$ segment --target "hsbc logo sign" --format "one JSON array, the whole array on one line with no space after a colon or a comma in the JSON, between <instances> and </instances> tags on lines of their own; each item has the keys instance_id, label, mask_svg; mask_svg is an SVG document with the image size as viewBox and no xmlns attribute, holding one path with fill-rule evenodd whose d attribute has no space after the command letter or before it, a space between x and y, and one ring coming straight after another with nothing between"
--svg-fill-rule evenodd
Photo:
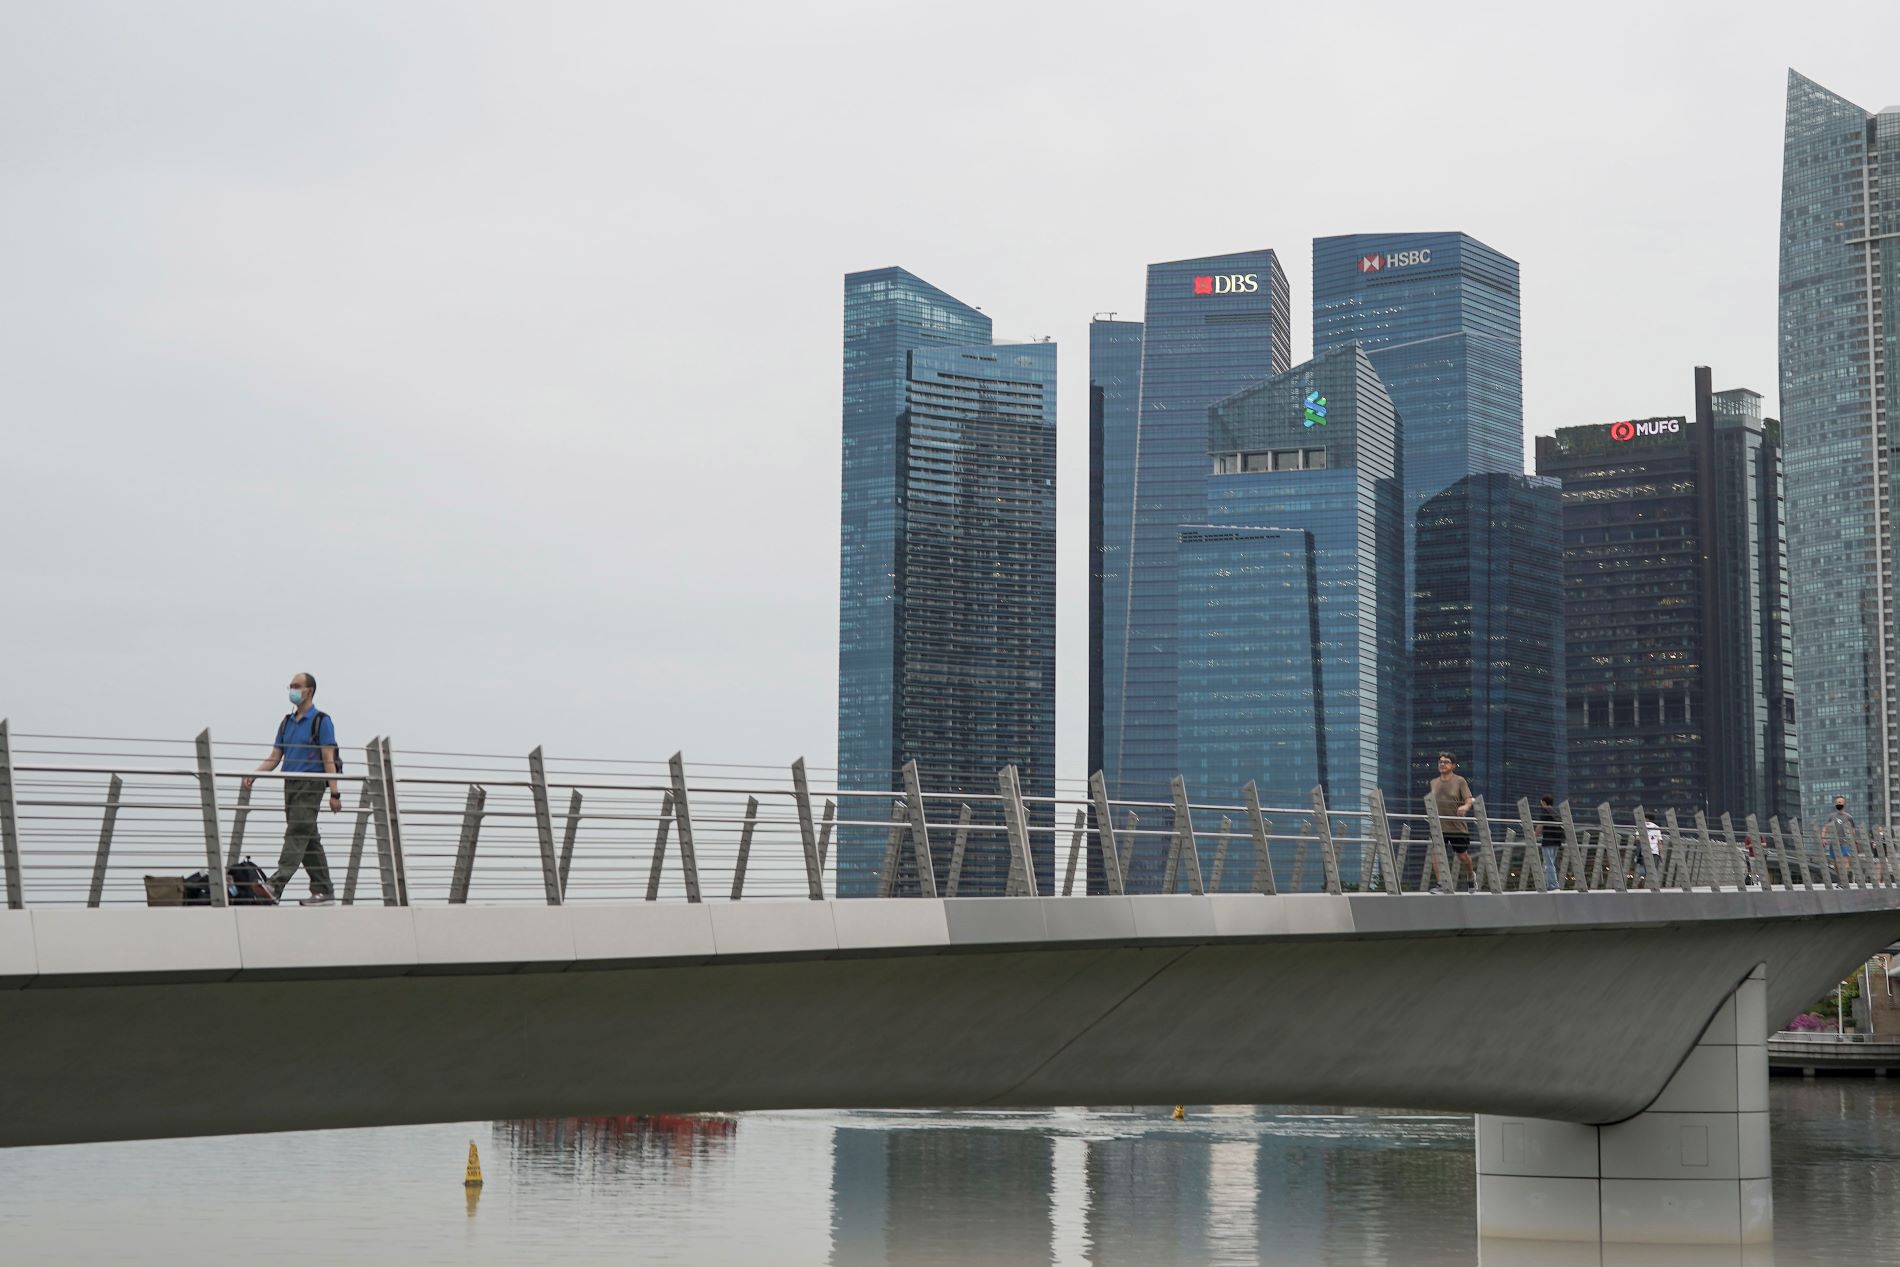
<instances>
[{"instance_id":1,"label":"hsbc logo sign","mask_svg":"<svg viewBox=\"0 0 1900 1267\"><path fill-rule=\"evenodd\" d=\"M1657 418L1659 419L1617 421L1609 425L1608 435L1612 441L1624 442L1643 437L1680 434L1680 420L1673 418Z\"/></svg>"},{"instance_id":2,"label":"hsbc logo sign","mask_svg":"<svg viewBox=\"0 0 1900 1267\"><path fill-rule=\"evenodd\" d=\"M1398 252L1363 255L1359 262L1359 271L1363 274L1380 272L1390 268L1400 268L1431 263L1431 248L1423 248Z\"/></svg>"},{"instance_id":3,"label":"hsbc logo sign","mask_svg":"<svg viewBox=\"0 0 1900 1267\"><path fill-rule=\"evenodd\" d=\"M1248 293L1257 292L1259 288L1257 274L1204 275L1193 277L1193 294L1197 296Z\"/></svg>"}]
</instances>

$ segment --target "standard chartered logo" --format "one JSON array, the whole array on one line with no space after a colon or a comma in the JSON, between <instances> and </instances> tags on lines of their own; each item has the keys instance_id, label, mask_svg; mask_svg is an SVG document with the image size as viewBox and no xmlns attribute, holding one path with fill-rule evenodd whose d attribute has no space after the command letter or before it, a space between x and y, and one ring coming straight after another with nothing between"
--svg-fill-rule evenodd
<instances>
[{"instance_id":1,"label":"standard chartered logo","mask_svg":"<svg viewBox=\"0 0 1900 1267\"><path fill-rule=\"evenodd\" d=\"M1303 426L1307 428L1326 425L1327 411L1327 402L1325 397L1314 391L1306 394Z\"/></svg>"}]
</instances>

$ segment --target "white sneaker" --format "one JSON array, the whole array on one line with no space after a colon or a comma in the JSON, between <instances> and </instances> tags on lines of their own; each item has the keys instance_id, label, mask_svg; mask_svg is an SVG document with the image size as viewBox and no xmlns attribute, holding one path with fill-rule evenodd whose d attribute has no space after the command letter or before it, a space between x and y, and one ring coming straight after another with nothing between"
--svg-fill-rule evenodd
<instances>
[{"instance_id":1,"label":"white sneaker","mask_svg":"<svg viewBox=\"0 0 1900 1267\"><path fill-rule=\"evenodd\" d=\"M335 904L333 898L329 896L314 896L300 900L299 906L326 906Z\"/></svg>"}]
</instances>

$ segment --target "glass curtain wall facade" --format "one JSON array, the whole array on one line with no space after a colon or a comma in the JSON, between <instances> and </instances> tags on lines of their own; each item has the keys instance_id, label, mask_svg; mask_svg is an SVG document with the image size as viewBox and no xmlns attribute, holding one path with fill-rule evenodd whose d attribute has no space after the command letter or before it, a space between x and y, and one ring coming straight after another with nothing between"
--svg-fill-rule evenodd
<instances>
[{"instance_id":1,"label":"glass curtain wall facade","mask_svg":"<svg viewBox=\"0 0 1900 1267\"><path fill-rule=\"evenodd\" d=\"M1411 773L1404 810L1416 811L1437 773L1436 754L1451 751L1473 789L1501 819L1511 816L1516 799L1567 796L1567 750L1565 728L1562 511L1558 481L1533 476L1490 474L1465 477L1426 501L1417 516L1415 620L1412 650L1413 726Z\"/></svg>"},{"instance_id":2,"label":"glass curtain wall facade","mask_svg":"<svg viewBox=\"0 0 1900 1267\"><path fill-rule=\"evenodd\" d=\"M1780 235L1779 352L1803 804L1809 819L1819 821L1839 794L1862 822L1892 823L1900 796L1900 681L1896 680L1894 480L1900 477L1890 426L1889 395L1900 378L1900 151L1900 106L1873 114L1790 69L1787 88Z\"/></svg>"},{"instance_id":3,"label":"glass curtain wall facade","mask_svg":"<svg viewBox=\"0 0 1900 1267\"><path fill-rule=\"evenodd\" d=\"M1404 776L1406 694L1402 613L1402 544L1399 418L1372 364L1357 347L1336 350L1219 402L1210 412L1209 435L1213 472L1205 477L1208 525L1305 533L1311 543L1319 682L1312 695L1313 721L1297 715L1292 684L1303 681L1311 660L1295 611L1281 614L1271 631L1241 627L1249 657L1240 676L1284 684L1270 712L1264 699L1252 712L1221 713L1228 701L1209 701L1210 715L1192 717L1180 762L1233 785L1209 787L1209 794L1228 794L1249 779L1300 806L1315 783L1324 786L1330 806L1360 809L1371 786L1399 787ZM1247 576L1210 577L1204 567L1195 583L1211 586L1208 596L1185 595L1182 610L1196 612L1195 638L1184 645L1183 665L1215 657L1224 627L1212 588L1215 581L1259 585ZM1237 728L1254 727L1248 766L1234 763ZM1236 618L1251 619L1247 602L1237 602ZM1322 742L1306 742L1309 724ZM1294 579L1281 567L1281 583Z\"/></svg>"},{"instance_id":4,"label":"glass curtain wall facade","mask_svg":"<svg viewBox=\"0 0 1900 1267\"><path fill-rule=\"evenodd\" d=\"M1567 717L1569 794L1574 803L1587 807L1606 802L1625 815L1640 803L1656 820L1667 807L1682 812L1707 805L1710 772L1703 682L1701 520L1696 452L1687 418L1676 416L1567 428L1537 439L1537 473L1561 480L1563 509Z\"/></svg>"},{"instance_id":5,"label":"glass curtain wall facade","mask_svg":"<svg viewBox=\"0 0 1900 1267\"><path fill-rule=\"evenodd\" d=\"M1426 501L1467 475L1524 472L1520 290L1518 262L1460 231L1337 235L1314 240L1314 355L1355 342L1365 348L1403 421L1406 540L1406 595L1414 590L1417 516Z\"/></svg>"},{"instance_id":6,"label":"glass curtain wall facade","mask_svg":"<svg viewBox=\"0 0 1900 1267\"><path fill-rule=\"evenodd\" d=\"M1801 763L1789 634L1786 534L1776 425L1760 416L1760 395L1744 389L1713 393L1708 368L1696 368L1696 414L1565 429L1538 441L1538 472L1562 480L1571 792L1587 806L1606 799L1624 811L1639 803L1650 811L1729 813L1738 825L1747 815L1797 817Z\"/></svg>"},{"instance_id":7,"label":"glass curtain wall facade","mask_svg":"<svg viewBox=\"0 0 1900 1267\"><path fill-rule=\"evenodd\" d=\"M899 268L846 276L839 726L840 788L895 792L904 762L917 760L925 792L994 794L1002 765L1018 765L1026 796L1052 795L1054 756L1055 496L1056 345L991 345L989 318ZM877 893L889 840L890 802L850 797L840 809L836 888L841 897ZM1002 893L1009 859L1000 833L980 832L971 837L960 893ZM1053 877L1052 848L1038 835L1037 872L1044 892ZM949 852L939 850L936 860L942 892ZM896 888L915 889L914 874Z\"/></svg>"},{"instance_id":8,"label":"glass curtain wall facade","mask_svg":"<svg viewBox=\"0 0 1900 1267\"><path fill-rule=\"evenodd\" d=\"M1127 523L1125 603L1119 621L1105 606L1101 659L1104 679L1100 714L1091 718L1091 749L1098 752L1112 797L1165 801L1178 766L1177 705L1178 553L1181 527L1205 521L1209 405L1286 368L1290 360L1289 289L1282 267L1271 249L1154 264L1148 268L1145 319L1141 333L1138 394L1133 417L1104 396L1103 452L1127 453L1131 474L1108 466L1102 484L1103 524ZM1125 375L1125 346L1117 352L1116 377Z\"/></svg>"},{"instance_id":9,"label":"glass curtain wall facade","mask_svg":"<svg viewBox=\"0 0 1900 1267\"><path fill-rule=\"evenodd\" d=\"M1133 553L1135 455L1142 348L1142 322L1095 319L1090 324L1090 582L1088 771L1106 770L1103 719L1121 716L1131 560Z\"/></svg>"}]
</instances>

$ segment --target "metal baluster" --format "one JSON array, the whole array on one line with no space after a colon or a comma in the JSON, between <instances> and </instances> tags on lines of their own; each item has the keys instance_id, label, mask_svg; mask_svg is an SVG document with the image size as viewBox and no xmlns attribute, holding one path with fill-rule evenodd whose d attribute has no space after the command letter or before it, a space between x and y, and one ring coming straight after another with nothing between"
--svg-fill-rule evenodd
<instances>
[{"instance_id":1,"label":"metal baluster","mask_svg":"<svg viewBox=\"0 0 1900 1267\"><path fill-rule=\"evenodd\" d=\"M367 777L361 786L342 901L343 905L353 905L371 813L370 781Z\"/></svg>"},{"instance_id":2,"label":"metal baluster","mask_svg":"<svg viewBox=\"0 0 1900 1267\"><path fill-rule=\"evenodd\" d=\"M1560 862L1558 878L1560 888L1566 887L1567 880L1574 880L1580 890L1587 891L1589 887L1586 861L1579 846L1577 830L1568 799L1558 805L1559 818L1564 838Z\"/></svg>"},{"instance_id":3,"label":"metal baluster","mask_svg":"<svg viewBox=\"0 0 1900 1267\"><path fill-rule=\"evenodd\" d=\"M559 866L559 878L560 888L564 901L576 844L584 796L579 788L571 790L568 808L565 818Z\"/></svg>"},{"instance_id":4,"label":"metal baluster","mask_svg":"<svg viewBox=\"0 0 1900 1267\"><path fill-rule=\"evenodd\" d=\"M1062 893L1064 897L1072 896L1073 884L1086 828L1087 811L1077 809Z\"/></svg>"},{"instance_id":5,"label":"metal baluster","mask_svg":"<svg viewBox=\"0 0 1900 1267\"><path fill-rule=\"evenodd\" d=\"M1671 869L1676 887L1692 891L1699 878L1695 857L1689 843L1685 841L1680 831L1677 816L1673 808L1665 809L1664 837L1672 865Z\"/></svg>"},{"instance_id":6,"label":"metal baluster","mask_svg":"<svg viewBox=\"0 0 1900 1267\"><path fill-rule=\"evenodd\" d=\"M830 798L826 798L823 807L818 836L818 862L821 875L826 864L829 845L833 832L836 802Z\"/></svg>"},{"instance_id":7,"label":"metal baluster","mask_svg":"<svg viewBox=\"0 0 1900 1267\"><path fill-rule=\"evenodd\" d=\"M1792 874L1797 871L1804 890L1812 893L1813 886L1805 857L1791 853L1778 816L1774 815L1769 818L1769 828L1776 841L1777 854L1781 858L1784 874ZM1792 879L1787 891L1793 891ZM1800 838L1797 832L1795 839L1798 843Z\"/></svg>"},{"instance_id":8,"label":"metal baluster","mask_svg":"<svg viewBox=\"0 0 1900 1267\"><path fill-rule=\"evenodd\" d=\"M472 868L478 845L479 834L483 819L486 795L484 788L471 784L467 794L448 900L449 904L465 904L471 886ZM564 894L565 872L562 877Z\"/></svg>"},{"instance_id":9,"label":"metal baluster","mask_svg":"<svg viewBox=\"0 0 1900 1267\"><path fill-rule=\"evenodd\" d=\"M389 736L383 736L379 745L379 757L381 764L383 791L387 808L390 854L393 863L392 882L397 904L405 907L409 905L406 881L406 865L400 811L400 801L398 780L393 767L393 747Z\"/></svg>"},{"instance_id":10,"label":"metal baluster","mask_svg":"<svg viewBox=\"0 0 1900 1267\"><path fill-rule=\"evenodd\" d=\"M1375 853L1376 865L1381 874L1383 891L1389 895L1401 894L1402 862L1395 858L1385 800L1381 789L1374 787L1368 791L1368 823ZM1362 891L1367 887L1362 883Z\"/></svg>"},{"instance_id":11,"label":"metal baluster","mask_svg":"<svg viewBox=\"0 0 1900 1267\"><path fill-rule=\"evenodd\" d=\"M88 908L98 908L101 904L111 844L119 808L123 783L119 774L113 774L110 779L99 840L87 903Z\"/></svg>"},{"instance_id":12,"label":"metal baluster","mask_svg":"<svg viewBox=\"0 0 1900 1267\"><path fill-rule=\"evenodd\" d=\"M649 902L657 902L669 832L673 822L673 798L670 790L664 793L657 825L655 844L651 860L645 900Z\"/></svg>"},{"instance_id":13,"label":"metal baluster","mask_svg":"<svg viewBox=\"0 0 1900 1267\"><path fill-rule=\"evenodd\" d=\"M1243 804L1247 812L1253 844L1255 862L1253 888L1255 892L1267 895L1277 894L1277 886L1272 867L1270 848L1271 830L1260 805L1256 783L1250 780L1242 789Z\"/></svg>"},{"instance_id":14,"label":"metal baluster","mask_svg":"<svg viewBox=\"0 0 1900 1267\"><path fill-rule=\"evenodd\" d=\"M1224 815L1221 820L1213 866L1208 880L1208 891L1217 893L1221 891L1223 874L1228 854L1231 832L1231 819Z\"/></svg>"},{"instance_id":15,"label":"metal baluster","mask_svg":"<svg viewBox=\"0 0 1900 1267\"><path fill-rule=\"evenodd\" d=\"M1532 883L1519 885L1521 889L1537 892L1547 892L1550 888L1545 872L1542 835L1535 820L1527 796L1518 799L1519 823L1526 841L1524 870L1531 873Z\"/></svg>"},{"instance_id":16,"label":"metal baluster","mask_svg":"<svg viewBox=\"0 0 1900 1267\"><path fill-rule=\"evenodd\" d=\"M804 759L800 757L792 765L791 770L810 900L823 900L822 877L823 871L814 824Z\"/></svg>"},{"instance_id":17,"label":"metal baluster","mask_svg":"<svg viewBox=\"0 0 1900 1267\"><path fill-rule=\"evenodd\" d=\"M966 803L960 805L958 825L953 844L953 849L946 890L946 896L953 899L957 896L973 815L972 807Z\"/></svg>"},{"instance_id":18,"label":"metal baluster","mask_svg":"<svg viewBox=\"0 0 1900 1267\"><path fill-rule=\"evenodd\" d=\"M730 896L730 900L736 902L741 900L751 845L758 819L759 804L756 798L748 795L745 820L742 827Z\"/></svg>"},{"instance_id":19,"label":"metal baluster","mask_svg":"<svg viewBox=\"0 0 1900 1267\"><path fill-rule=\"evenodd\" d=\"M24 909L23 886L19 843L16 795L11 757L9 721L0 717L0 859L3 863L7 908Z\"/></svg>"},{"instance_id":20,"label":"metal baluster","mask_svg":"<svg viewBox=\"0 0 1900 1267\"><path fill-rule=\"evenodd\" d=\"M1000 778L1005 815L1014 862L1021 870L1023 891L1030 897L1039 896L1031 846L1026 810L1023 802L1018 771L1014 765L1005 766Z\"/></svg>"},{"instance_id":21,"label":"metal baluster","mask_svg":"<svg viewBox=\"0 0 1900 1267\"><path fill-rule=\"evenodd\" d=\"M233 830L226 858L226 868L234 867L240 861L242 846L247 820L251 811L250 806L252 788L248 781L240 781L238 798L234 812Z\"/></svg>"},{"instance_id":22,"label":"metal baluster","mask_svg":"<svg viewBox=\"0 0 1900 1267\"><path fill-rule=\"evenodd\" d=\"M890 898L895 895L898 876L901 865L901 848L907 816L902 803L893 799L891 825L888 832L887 845L879 878L879 898Z\"/></svg>"},{"instance_id":23,"label":"metal baluster","mask_svg":"<svg viewBox=\"0 0 1900 1267\"><path fill-rule=\"evenodd\" d=\"M927 819L917 764L914 759L906 763L903 769L913 859L918 873L921 895L934 900L938 895L933 856L928 837Z\"/></svg>"},{"instance_id":24,"label":"metal baluster","mask_svg":"<svg viewBox=\"0 0 1900 1267\"><path fill-rule=\"evenodd\" d=\"M549 787L546 776L542 748L538 745L528 756L533 816L539 848L546 905L559 906L563 900L559 863L554 844Z\"/></svg>"},{"instance_id":25,"label":"metal baluster","mask_svg":"<svg viewBox=\"0 0 1900 1267\"><path fill-rule=\"evenodd\" d=\"M1481 862L1488 873L1486 886L1491 893L1502 893L1504 889L1504 876L1500 871L1492 840L1490 827L1483 798L1475 795L1472 799L1472 813L1477 831L1477 840Z\"/></svg>"},{"instance_id":26,"label":"metal baluster","mask_svg":"<svg viewBox=\"0 0 1900 1267\"><path fill-rule=\"evenodd\" d=\"M1296 894L1303 892L1303 873L1311 839L1312 825L1310 821L1302 819L1300 823L1300 835L1293 862L1291 880L1291 891Z\"/></svg>"},{"instance_id":27,"label":"metal baluster","mask_svg":"<svg viewBox=\"0 0 1900 1267\"><path fill-rule=\"evenodd\" d=\"M1172 781L1178 844L1184 849L1187 863L1190 893L1197 896L1204 895L1206 891L1198 851L1198 844L1193 825L1184 776L1176 775Z\"/></svg>"},{"instance_id":28,"label":"metal baluster","mask_svg":"<svg viewBox=\"0 0 1900 1267\"><path fill-rule=\"evenodd\" d=\"M1120 851L1115 837L1111 807L1108 800L1104 773L1098 770L1090 776L1090 788L1095 811L1097 848L1102 860L1106 890L1109 895L1119 896L1125 894L1125 875Z\"/></svg>"},{"instance_id":29,"label":"metal baluster","mask_svg":"<svg viewBox=\"0 0 1900 1267\"><path fill-rule=\"evenodd\" d=\"M1650 848L1649 819L1646 808L1639 804L1634 810L1635 847L1641 851L1640 856L1643 860L1647 886L1652 893L1662 890L1666 864L1669 860L1667 853L1659 854Z\"/></svg>"},{"instance_id":30,"label":"metal baluster","mask_svg":"<svg viewBox=\"0 0 1900 1267\"><path fill-rule=\"evenodd\" d=\"M211 906L227 906L227 891L219 837L219 814L214 780L210 733L207 727L196 737L195 744L201 807L207 863L206 872Z\"/></svg>"},{"instance_id":31,"label":"metal baluster","mask_svg":"<svg viewBox=\"0 0 1900 1267\"><path fill-rule=\"evenodd\" d=\"M398 905L389 828L388 801L385 794L383 768L380 757L381 737L372 737L364 746L366 778L365 787L370 796L375 831L380 885L384 904L390 906Z\"/></svg>"},{"instance_id":32,"label":"metal baluster","mask_svg":"<svg viewBox=\"0 0 1900 1267\"><path fill-rule=\"evenodd\" d=\"M686 898L690 905L702 902L702 895L693 829L690 815L688 790L684 773L682 753L677 752L669 758L669 770L673 792L673 805Z\"/></svg>"},{"instance_id":33,"label":"metal baluster","mask_svg":"<svg viewBox=\"0 0 1900 1267\"><path fill-rule=\"evenodd\" d=\"M1310 792L1318 832L1326 893L1340 895L1343 889L1330 820L1322 785L1315 785Z\"/></svg>"},{"instance_id":34,"label":"metal baluster","mask_svg":"<svg viewBox=\"0 0 1900 1267\"><path fill-rule=\"evenodd\" d=\"M1818 875L1820 879L1820 888L1825 891L1835 888L1833 876L1824 852L1818 848L1818 828L1816 841L1812 844L1798 817L1790 816L1790 833L1800 846L1804 870Z\"/></svg>"}]
</instances>

